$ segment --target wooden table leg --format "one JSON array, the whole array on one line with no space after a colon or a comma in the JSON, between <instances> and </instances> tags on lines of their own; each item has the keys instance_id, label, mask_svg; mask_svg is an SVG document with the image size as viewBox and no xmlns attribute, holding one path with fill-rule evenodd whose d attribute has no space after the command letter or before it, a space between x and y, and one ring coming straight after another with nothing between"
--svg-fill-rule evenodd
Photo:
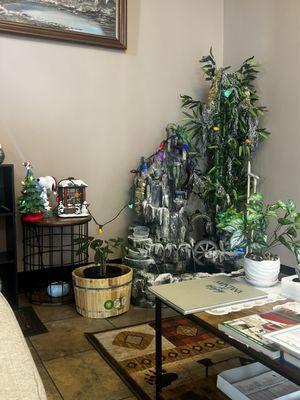
<instances>
[{"instance_id":1,"label":"wooden table leg","mask_svg":"<svg viewBox=\"0 0 300 400\"><path fill-rule=\"evenodd\" d=\"M156 297L155 308L155 318L156 340L156 400L160 399L160 395L162 388L162 318L161 313L162 307L161 300Z\"/></svg>"}]
</instances>

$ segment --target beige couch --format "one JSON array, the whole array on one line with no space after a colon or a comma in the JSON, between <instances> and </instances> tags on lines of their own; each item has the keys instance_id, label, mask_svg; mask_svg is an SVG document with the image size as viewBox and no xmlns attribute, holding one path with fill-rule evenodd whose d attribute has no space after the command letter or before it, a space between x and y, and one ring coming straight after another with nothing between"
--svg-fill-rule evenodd
<instances>
[{"instance_id":1,"label":"beige couch","mask_svg":"<svg viewBox=\"0 0 300 400\"><path fill-rule=\"evenodd\" d=\"M24 337L13 312L6 300L0 293L0 400L45 400L47 399L43 385L40 377Z\"/></svg>"}]
</instances>

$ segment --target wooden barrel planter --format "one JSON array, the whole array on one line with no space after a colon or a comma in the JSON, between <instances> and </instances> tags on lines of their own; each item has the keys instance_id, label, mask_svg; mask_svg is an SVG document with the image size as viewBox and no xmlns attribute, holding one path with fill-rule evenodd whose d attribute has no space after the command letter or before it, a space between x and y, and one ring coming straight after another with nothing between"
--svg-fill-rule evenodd
<instances>
[{"instance_id":1,"label":"wooden barrel planter","mask_svg":"<svg viewBox=\"0 0 300 400\"><path fill-rule=\"evenodd\" d=\"M106 318L123 314L129 310L131 293L132 269L126 266L118 264L107 264L107 267L120 268L120 276L110 278L96 279L84 278L84 270L92 265L76 268L72 273L73 282L76 305L77 312L83 316L89 318Z\"/></svg>"}]
</instances>

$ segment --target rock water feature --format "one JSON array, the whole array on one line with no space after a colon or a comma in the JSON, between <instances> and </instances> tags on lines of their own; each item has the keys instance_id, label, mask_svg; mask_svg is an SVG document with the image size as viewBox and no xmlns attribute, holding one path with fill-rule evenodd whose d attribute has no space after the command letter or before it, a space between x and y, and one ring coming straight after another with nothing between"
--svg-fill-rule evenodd
<instances>
[{"instance_id":1,"label":"rock water feature","mask_svg":"<svg viewBox=\"0 0 300 400\"><path fill-rule=\"evenodd\" d=\"M181 134L180 128L172 125L167 128L167 139L160 144L158 151L147 159L142 159L139 168L135 170L134 187L134 193L133 204L137 219L137 223L129 227L128 243L131 247L124 263L134 269L132 295L134 303L139 306L154 307L154 300L147 289L151 285L174 282L184 279L192 279L194 274L186 273L187 270L193 270L193 260L192 251L194 242L190 237L191 228L188 216L188 208L191 191L192 162L189 156L189 147Z\"/></svg>"}]
</instances>

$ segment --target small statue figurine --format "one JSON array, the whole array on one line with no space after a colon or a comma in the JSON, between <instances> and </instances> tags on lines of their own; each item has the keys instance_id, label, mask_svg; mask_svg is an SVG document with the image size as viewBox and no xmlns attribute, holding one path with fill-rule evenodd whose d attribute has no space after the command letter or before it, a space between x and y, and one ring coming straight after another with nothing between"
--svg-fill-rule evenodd
<instances>
[{"instance_id":1,"label":"small statue figurine","mask_svg":"<svg viewBox=\"0 0 300 400\"><path fill-rule=\"evenodd\" d=\"M49 211L51 207L50 208L50 203L48 199L47 189L44 186L40 195L41 198L43 202L44 208L45 206L46 211Z\"/></svg>"},{"instance_id":2,"label":"small statue figurine","mask_svg":"<svg viewBox=\"0 0 300 400\"><path fill-rule=\"evenodd\" d=\"M81 208L80 204L75 204L75 214L77 215L81 214Z\"/></svg>"},{"instance_id":3,"label":"small statue figurine","mask_svg":"<svg viewBox=\"0 0 300 400\"><path fill-rule=\"evenodd\" d=\"M88 205L86 201L84 201L81 207L81 214L83 215L87 215L89 214L88 210L87 206L88 208Z\"/></svg>"},{"instance_id":4,"label":"small statue figurine","mask_svg":"<svg viewBox=\"0 0 300 400\"><path fill-rule=\"evenodd\" d=\"M64 213L64 210L65 208L61 200L58 207L58 213L59 215Z\"/></svg>"}]
</instances>

